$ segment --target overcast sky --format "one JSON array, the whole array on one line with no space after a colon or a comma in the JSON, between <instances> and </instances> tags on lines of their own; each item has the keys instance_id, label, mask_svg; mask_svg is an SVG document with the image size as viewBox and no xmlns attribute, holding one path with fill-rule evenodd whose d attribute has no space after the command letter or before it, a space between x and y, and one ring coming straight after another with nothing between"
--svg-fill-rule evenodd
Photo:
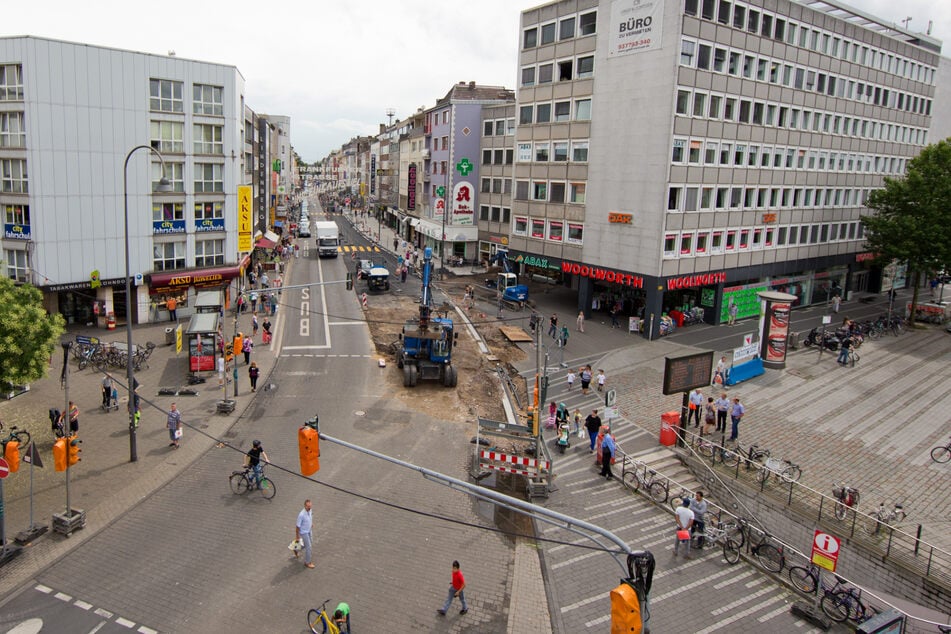
<instances>
[{"instance_id":1,"label":"overcast sky","mask_svg":"<svg viewBox=\"0 0 951 634\"><path fill-rule=\"evenodd\" d=\"M246 102L257 112L291 116L291 141L300 156L308 163L323 157L355 135L375 133L391 107L401 119L422 106L431 106L459 80L516 88L519 15L521 11L544 3L540 0L320 0L261 3L238 0L226 3L168 0L164 2L35 0L17 3L0 26L0 35L31 35L165 55L172 49L180 57L235 65L246 79ZM932 35L944 41L945 56L951 56L951 3L946 0L853 0L849 5L894 22L913 17L909 28L925 32L930 19L934 24Z\"/></svg>"}]
</instances>

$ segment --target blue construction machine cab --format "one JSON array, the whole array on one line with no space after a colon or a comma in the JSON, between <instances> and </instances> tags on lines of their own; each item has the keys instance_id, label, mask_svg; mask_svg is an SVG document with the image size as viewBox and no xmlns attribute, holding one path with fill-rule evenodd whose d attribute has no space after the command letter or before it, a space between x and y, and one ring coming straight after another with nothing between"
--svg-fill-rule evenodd
<instances>
[{"instance_id":1,"label":"blue construction machine cab","mask_svg":"<svg viewBox=\"0 0 951 634\"><path fill-rule=\"evenodd\" d=\"M493 280L486 280L488 286L496 288L502 295L502 299L510 302L523 303L528 300L528 286L524 284L519 284L517 276L513 271L507 256L507 251L498 251L489 261L490 265L499 265L503 270L499 273L493 285Z\"/></svg>"},{"instance_id":2,"label":"blue construction machine cab","mask_svg":"<svg viewBox=\"0 0 951 634\"><path fill-rule=\"evenodd\" d=\"M454 331L453 321L448 317L449 307L444 305L433 318L431 279L432 273L432 249L428 246L424 251L424 264L422 270L422 295L420 301L418 317L407 320L401 332L397 357L397 367L403 370L403 383L405 387L414 387L419 380L439 380L445 387L457 387L457 371L451 364L452 349L455 344L457 335Z\"/></svg>"}]
</instances>

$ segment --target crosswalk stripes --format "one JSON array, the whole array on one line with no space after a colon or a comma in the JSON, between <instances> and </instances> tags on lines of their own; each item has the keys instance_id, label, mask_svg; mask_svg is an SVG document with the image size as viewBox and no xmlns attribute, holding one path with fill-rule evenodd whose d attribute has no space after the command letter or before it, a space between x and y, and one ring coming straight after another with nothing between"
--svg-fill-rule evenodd
<instances>
[{"instance_id":1,"label":"crosswalk stripes","mask_svg":"<svg viewBox=\"0 0 951 634\"><path fill-rule=\"evenodd\" d=\"M376 246L352 245L342 245L338 247L338 253L380 253L381 251L380 247Z\"/></svg>"}]
</instances>

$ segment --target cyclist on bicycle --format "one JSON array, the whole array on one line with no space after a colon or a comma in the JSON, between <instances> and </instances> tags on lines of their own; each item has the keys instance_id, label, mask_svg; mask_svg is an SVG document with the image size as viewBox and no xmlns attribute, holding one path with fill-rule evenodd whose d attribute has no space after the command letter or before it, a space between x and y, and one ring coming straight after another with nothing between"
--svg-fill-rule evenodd
<instances>
[{"instance_id":1,"label":"cyclist on bicycle","mask_svg":"<svg viewBox=\"0 0 951 634\"><path fill-rule=\"evenodd\" d=\"M269 461L268 457L264 450L260 440L254 440L252 444L252 448L247 452L245 462L246 466L250 467L254 475L257 488L260 488L262 473L263 475L263 466L262 461L267 464Z\"/></svg>"}]
</instances>

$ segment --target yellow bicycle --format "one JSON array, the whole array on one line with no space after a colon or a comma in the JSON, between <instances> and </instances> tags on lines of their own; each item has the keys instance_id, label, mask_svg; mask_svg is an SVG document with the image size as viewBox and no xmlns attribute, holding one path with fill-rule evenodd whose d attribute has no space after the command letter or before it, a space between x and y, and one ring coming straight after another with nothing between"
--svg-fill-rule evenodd
<instances>
[{"instance_id":1,"label":"yellow bicycle","mask_svg":"<svg viewBox=\"0 0 951 634\"><path fill-rule=\"evenodd\" d=\"M327 612L326 607L330 600L328 599L323 602L319 608L309 610L307 616L307 621L309 629L315 634L350 634L350 625L349 606L342 602L338 604L334 611L334 617ZM338 612L341 614L341 618L334 618Z\"/></svg>"}]
</instances>

